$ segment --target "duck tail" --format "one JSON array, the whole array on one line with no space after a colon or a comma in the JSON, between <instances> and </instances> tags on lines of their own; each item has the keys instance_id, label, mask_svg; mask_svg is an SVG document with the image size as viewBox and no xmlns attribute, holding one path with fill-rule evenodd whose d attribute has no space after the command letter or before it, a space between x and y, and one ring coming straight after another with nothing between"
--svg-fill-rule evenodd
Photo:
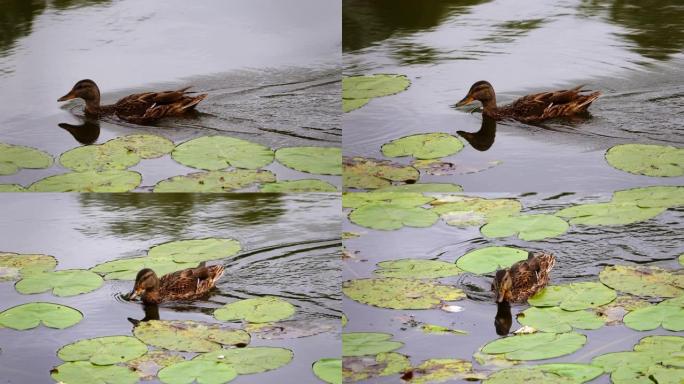
<instances>
[{"instance_id":1,"label":"duck tail","mask_svg":"<svg viewBox=\"0 0 684 384\"><path fill-rule=\"evenodd\" d=\"M200 94L191 98L180 107L180 110L184 112L189 110L192 109L209 95L207 94Z\"/></svg>"},{"instance_id":2,"label":"duck tail","mask_svg":"<svg viewBox=\"0 0 684 384\"><path fill-rule=\"evenodd\" d=\"M600 97L602 93L600 91L596 91L586 95L582 96L578 99L578 103L576 104L575 109L578 112L582 112L587 110L588 108L593 102L594 101Z\"/></svg>"}]
</instances>

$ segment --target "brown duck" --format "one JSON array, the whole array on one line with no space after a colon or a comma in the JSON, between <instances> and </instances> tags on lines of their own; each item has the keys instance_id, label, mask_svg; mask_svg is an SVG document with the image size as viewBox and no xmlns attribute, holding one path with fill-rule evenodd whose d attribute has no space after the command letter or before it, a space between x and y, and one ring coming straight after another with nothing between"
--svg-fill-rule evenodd
<instances>
[{"instance_id":1,"label":"brown duck","mask_svg":"<svg viewBox=\"0 0 684 384\"><path fill-rule=\"evenodd\" d=\"M583 85L567 90L562 90L533 94L522 97L505 106L497 106L495 93L491 84L486 81L479 81L472 85L467 95L455 105L458 107L466 105L476 100L481 102L483 106L483 114L496 120L513 119L525 123L536 123L555 118L570 117L584 113L591 104L595 100L602 94L598 91L593 92L586 90L582 90Z\"/></svg>"},{"instance_id":2,"label":"brown duck","mask_svg":"<svg viewBox=\"0 0 684 384\"><path fill-rule=\"evenodd\" d=\"M87 116L96 116L115 115L121 119L132 123L144 125L152 123L164 117L181 116L194 109L197 104L207 97L207 94L191 95L187 91L190 87L172 91L138 93L127 96L110 105L100 105L100 92L96 83L88 78L77 82L69 92L57 100L61 102L77 98L85 99L86 105L84 111Z\"/></svg>"},{"instance_id":3,"label":"brown duck","mask_svg":"<svg viewBox=\"0 0 684 384\"><path fill-rule=\"evenodd\" d=\"M497 303L519 303L524 302L530 297L546 286L549 280L549 274L555 263L555 256L549 253L541 252L530 252L527 259L519 261L507 269L497 271L492 286L492 290L495 295Z\"/></svg>"},{"instance_id":4,"label":"brown duck","mask_svg":"<svg viewBox=\"0 0 684 384\"><path fill-rule=\"evenodd\" d=\"M134 288L127 299L131 300L139 296L145 304L158 304L165 301L186 300L192 300L203 296L213 288L216 282L224 274L224 267L216 264L215 266L191 268L167 274L159 278L152 269L146 268L139 271L136 277Z\"/></svg>"}]
</instances>

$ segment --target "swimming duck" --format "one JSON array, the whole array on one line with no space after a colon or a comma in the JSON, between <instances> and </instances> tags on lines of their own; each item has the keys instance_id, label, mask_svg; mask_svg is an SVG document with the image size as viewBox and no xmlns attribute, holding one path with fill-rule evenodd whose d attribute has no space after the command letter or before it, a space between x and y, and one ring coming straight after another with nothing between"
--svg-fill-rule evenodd
<instances>
[{"instance_id":1,"label":"swimming duck","mask_svg":"<svg viewBox=\"0 0 684 384\"><path fill-rule=\"evenodd\" d=\"M178 271L164 275L160 279L152 269L146 268L139 271L136 277L133 290L128 297L129 301L140 296L144 304L158 304L165 301L184 300L191 300L200 297L209 292L214 286L217 280L223 275L224 267L219 265L206 267L202 266Z\"/></svg>"},{"instance_id":2,"label":"swimming duck","mask_svg":"<svg viewBox=\"0 0 684 384\"><path fill-rule=\"evenodd\" d=\"M501 107L497 106L495 93L491 84L486 81L478 81L472 85L466 96L456 104L457 107L464 106L476 100L481 102L483 106L483 114L496 120L513 119L525 123L535 123L554 118L574 116L586 112L591 103L601 95L599 91L584 93L591 91L581 89L583 85L567 90L561 90L528 95L518 99L507 105Z\"/></svg>"},{"instance_id":3,"label":"swimming duck","mask_svg":"<svg viewBox=\"0 0 684 384\"><path fill-rule=\"evenodd\" d=\"M492 285L492 290L495 294L497 304L498 303L506 302L511 303L517 303L524 302L530 297L546 286L549 280L549 274L555 263L555 256L549 253L541 252L530 252L526 260L522 260L512 265L510 268L497 271Z\"/></svg>"},{"instance_id":4,"label":"swimming duck","mask_svg":"<svg viewBox=\"0 0 684 384\"><path fill-rule=\"evenodd\" d=\"M154 92L149 92L129 95L119 100L113 105L100 105L100 92L96 83L88 78L77 82L69 92L57 100L61 102L77 98L85 99L86 105L84 111L87 116L94 116L115 115L121 119L136 124L146 125L168 116L180 116L191 110L208 95L202 94L190 96L187 91L190 87L172 91Z\"/></svg>"}]
</instances>

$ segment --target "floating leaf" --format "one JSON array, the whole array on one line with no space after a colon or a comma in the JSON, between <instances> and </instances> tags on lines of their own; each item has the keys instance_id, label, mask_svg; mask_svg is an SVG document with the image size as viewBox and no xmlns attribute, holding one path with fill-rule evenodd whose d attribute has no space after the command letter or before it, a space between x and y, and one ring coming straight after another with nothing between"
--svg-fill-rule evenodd
<instances>
[{"instance_id":1,"label":"floating leaf","mask_svg":"<svg viewBox=\"0 0 684 384\"><path fill-rule=\"evenodd\" d=\"M223 238L208 238L204 239L198 239L174 241L155 246L149 250L148 255L150 258L154 258L172 260L178 263L198 263L203 261L207 261L232 257L241 251L241 246L238 240Z\"/></svg>"},{"instance_id":2,"label":"floating leaf","mask_svg":"<svg viewBox=\"0 0 684 384\"><path fill-rule=\"evenodd\" d=\"M361 332L356 332L352 333L342 333L342 355L345 357L352 356L375 355L380 353L393 351L402 347L403 343L395 341L391 341L392 335L387 333Z\"/></svg>"},{"instance_id":3,"label":"floating leaf","mask_svg":"<svg viewBox=\"0 0 684 384\"><path fill-rule=\"evenodd\" d=\"M513 360L534 360L547 359L561 356L575 352L583 346L586 342L586 336L573 332L568 333L543 333L523 334L501 338L493 341L487 344L482 348L482 352L489 354L503 354L506 359Z\"/></svg>"},{"instance_id":4,"label":"floating leaf","mask_svg":"<svg viewBox=\"0 0 684 384\"><path fill-rule=\"evenodd\" d=\"M482 384L519 384L534 383L557 384L580 384L590 381L604 373L602 369L589 364L565 363L556 363L552 364L546 364L529 367L518 367L505 369L491 374Z\"/></svg>"},{"instance_id":5,"label":"floating leaf","mask_svg":"<svg viewBox=\"0 0 684 384\"><path fill-rule=\"evenodd\" d=\"M214 318L224 321L241 320L254 323L264 323L281 320L291 317L295 312L295 307L291 304L284 300L273 296L263 296L261 297L253 298L241 300L227 304L220 308L214 311Z\"/></svg>"},{"instance_id":6,"label":"floating leaf","mask_svg":"<svg viewBox=\"0 0 684 384\"><path fill-rule=\"evenodd\" d=\"M454 329L451 329L447 327L431 324L424 324L420 327L422 331L427 334L438 334L440 335L445 334L466 335L469 333L466 331Z\"/></svg>"},{"instance_id":7,"label":"floating leaf","mask_svg":"<svg viewBox=\"0 0 684 384\"><path fill-rule=\"evenodd\" d=\"M348 381L356 381L365 380L378 377L395 375L411 369L409 358L399 353L391 352L386 353L380 353L374 356L353 356L345 357L341 368L343 377Z\"/></svg>"},{"instance_id":8,"label":"floating leaf","mask_svg":"<svg viewBox=\"0 0 684 384\"><path fill-rule=\"evenodd\" d=\"M110 365L127 361L140 357L148 352L147 346L135 337L127 336L108 336L81 340L62 347L58 350L57 354L59 358L65 361L89 361L96 365Z\"/></svg>"},{"instance_id":9,"label":"floating leaf","mask_svg":"<svg viewBox=\"0 0 684 384\"><path fill-rule=\"evenodd\" d=\"M418 159L431 159L440 158L452 155L463 149L463 143L458 138L446 133L428 133L426 134L419 134L403 137L384 144L381 148L382 153L388 157L396 157L411 156Z\"/></svg>"},{"instance_id":10,"label":"floating leaf","mask_svg":"<svg viewBox=\"0 0 684 384\"><path fill-rule=\"evenodd\" d=\"M91 192L114 193L128 192L133 190L141 184L142 177L139 173L132 171L111 171L99 172L91 171L89 172L74 172L50 176L40 180L31 185L28 190L32 192L75 192L84 193Z\"/></svg>"},{"instance_id":11,"label":"floating leaf","mask_svg":"<svg viewBox=\"0 0 684 384\"><path fill-rule=\"evenodd\" d=\"M77 172L81 172L94 171L98 172L118 170L124 170L138 163L141 159L138 155L124 147L119 145L108 145L106 143L99 145L90 145L77 147L66 152L61 155L59 161L65 167Z\"/></svg>"},{"instance_id":12,"label":"floating leaf","mask_svg":"<svg viewBox=\"0 0 684 384\"><path fill-rule=\"evenodd\" d=\"M373 272L377 275L385 277L398 277L420 279L425 279L438 278L458 275L463 272L462 270L452 263L435 260L413 259L402 259L398 260L390 260L381 262L377 264L378 268Z\"/></svg>"},{"instance_id":13,"label":"floating leaf","mask_svg":"<svg viewBox=\"0 0 684 384\"><path fill-rule=\"evenodd\" d=\"M346 315L344 314L342 314L341 319L341 323L342 327L346 327L347 323L348 323L348 319Z\"/></svg>"},{"instance_id":14,"label":"floating leaf","mask_svg":"<svg viewBox=\"0 0 684 384\"><path fill-rule=\"evenodd\" d=\"M410 163L411 165L429 175L439 176L452 175L459 175L477 173L494 167L503 163L499 161L478 162L474 164L444 162L437 159L428 159L424 160L416 160Z\"/></svg>"},{"instance_id":15,"label":"floating leaf","mask_svg":"<svg viewBox=\"0 0 684 384\"><path fill-rule=\"evenodd\" d=\"M289 364L293 357L293 352L288 349L273 347L247 347L245 348L239 348L223 349L201 354L195 357L194 360L209 360L229 364L233 366L238 374L254 374L276 369Z\"/></svg>"},{"instance_id":16,"label":"floating leaf","mask_svg":"<svg viewBox=\"0 0 684 384\"><path fill-rule=\"evenodd\" d=\"M4 193L7 192L26 192L26 187L25 189L22 185L16 184L0 184L0 192ZM0 163L0 168L3 166L3 163ZM3 173L0 169L0 175Z\"/></svg>"},{"instance_id":17,"label":"floating leaf","mask_svg":"<svg viewBox=\"0 0 684 384\"><path fill-rule=\"evenodd\" d=\"M193 360L176 363L168 366L160 370L158 374L159 379L164 383L169 384L191 384L195 382L205 384L220 384L232 381L237 375L235 367L224 363L207 360L192 359Z\"/></svg>"},{"instance_id":18,"label":"floating leaf","mask_svg":"<svg viewBox=\"0 0 684 384\"><path fill-rule=\"evenodd\" d=\"M644 208L640 207L634 203L620 203L611 202L607 203L583 204L563 209L556 213L557 216L570 219L570 223L574 225L624 225L648 220L661 214L665 209L660 207L648 208Z\"/></svg>"},{"instance_id":19,"label":"floating leaf","mask_svg":"<svg viewBox=\"0 0 684 384\"><path fill-rule=\"evenodd\" d=\"M150 159L157 158L172 152L175 146L173 142L161 136L145 134L133 134L119 137L109 141L102 145L112 147L119 147L135 154L142 159Z\"/></svg>"},{"instance_id":20,"label":"floating leaf","mask_svg":"<svg viewBox=\"0 0 684 384\"><path fill-rule=\"evenodd\" d=\"M615 168L627 172L640 175L663 177L671 177L684 175L684 149L671 146L666 146L646 144L623 144L612 147L607 151L605 156L608 163Z\"/></svg>"},{"instance_id":21,"label":"floating leaf","mask_svg":"<svg viewBox=\"0 0 684 384\"><path fill-rule=\"evenodd\" d=\"M411 84L407 77L403 75L383 74L375 74L377 75L356 76L344 77L342 83L343 112L348 112L363 106L372 98L386 96L398 93L403 91Z\"/></svg>"},{"instance_id":22,"label":"floating leaf","mask_svg":"<svg viewBox=\"0 0 684 384\"><path fill-rule=\"evenodd\" d=\"M684 307L665 301L655 305L651 305L637 309L625 315L623 321L626 326L638 331L644 331L656 329L661 326L665 329L676 332L680 331L684 331Z\"/></svg>"},{"instance_id":23,"label":"floating leaf","mask_svg":"<svg viewBox=\"0 0 684 384\"><path fill-rule=\"evenodd\" d=\"M478 380L483 379L486 375L477 374L472 371L472 363L459 359L428 359L412 370L412 376L411 383L421 384L442 382L452 380Z\"/></svg>"},{"instance_id":24,"label":"floating leaf","mask_svg":"<svg viewBox=\"0 0 684 384\"><path fill-rule=\"evenodd\" d=\"M345 157L343 160L343 183L345 188L374 189L390 186L392 182L415 182L420 176L418 170L413 167L399 164L386 160L380 160L368 158L357 157L351 158Z\"/></svg>"},{"instance_id":25,"label":"floating leaf","mask_svg":"<svg viewBox=\"0 0 684 384\"><path fill-rule=\"evenodd\" d=\"M68 362L58 366L52 371L51 375L55 382L73 384L134 384L138 382L138 376L128 368L114 365L108 365L102 366L83 361L77 361L75 362Z\"/></svg>"},{"instance_id":26,"label":"floating leaf","mask_svg":"<svg viewBox=\"0 0 684 384\"><path fill-rule=\"evenodd\" d=\"M151 351L140 357L127 361L124 365L137 373L137 374L141 380L151 380L156 378L159 371L163 368L170 365L181 362L186 360L179 353L162 350L157 350L155 351Z\"/></svg>"},{"instance_id":27,"label":"floating leaf","mask_svg":"<svg viewBox=\"0 0 684 384\"><path fill-rule=\"evenodd\" d=\"M481 228L481 232L484 236L492 238L505 237L516 235L522 240L529 241L541 240L546 238L559 236L566 232L569 226L565 221L555 216L543 214L535 214L533 215L526 215L494 218Z\"/></svg>"},{"instance_id":28,"label":"floating leaf","mask_svg":"<svg viewBox=\"0 0 684 384\"><path fill-rule=\"evenodd\" d=\"M598 282L581 282L562 285L547 286L527 300L529 304L538 307L549 307L558 306L562 309L568 311L576 311L591 308L595 308L613 301L617 296L615 291Z\"/></svg>"},{"instance_id":29,"label":"floating leaf","mask_svg":"<svg viewBox=\"0 0 684 384\"><path fill-rule=\"evenodd\" d=\"M360 207L351 212L349 219L355 224L368 228L384 230L393 230L402 228L403 226L416 227L428 227L434 224L438 220L438 216L432 211L418 207L408 207L394 204L378 203L372 203Z\"/></svg>"},{"instance_id":30,"label":"floating leaf","mask_svg":"<svg viewBox=\"0 0 684 384\"><path fill-rule=\"evenodd\" d=\"M680 186L651 186L649 187L637 188L619 191L614 192L612 201L619 203L633 203L640 207L645 208L658 207L667 208L676 207L684 205L684 187Z\"/></svg>"},{"instance_id":31,"label":"floating leaf","mask_svg":"<svg viewBox=\"0 0 684 384\"><path fill-rule=\"evenodd\" d=\"M465 297L464 293L459 289L453 287L432 282L409 279L393 278L381 278L379 279L360 279L345 281L343 285L343 293L355 301L382 308L401 309L428 309L435 308L445 301L455 301Z\"/></svg>"},{"instance_id":32,"label":"floating leaf","mask_svg":"<svg viewBox=\"0 0 684 384\"><path fill-rule=\"evenodd\" d=\"M476 197L470 197L464 196L452 195L450 196L443 196L431 202L434 211L439 214L444 221L449 225L464 227L464 226L481 225L494 218L517 215L522 208L521 203L514 199L487 199Z\"/></svg>"},{"instance_id":33,"label":"floating leaf","mask_svg":"<svg viewBox=\"0 0 684 384\"><path fill-rule=\"evenodd\" d=\"M342 384L342 363L341 359L335 358L324 358L318 360L313 364L312 369L314 373L318 378L327 383L332 384Z\"/></svg>"},{"instance_id":34,"label":"floating leaf","mask_svg":"<svg viewBox=\"0 0 684 384\"><path fill-rule=\"evenodd\" d=\"M404 193L413 192L442 193L455 192L460 192L463 190L461 186L456 184L446 183L415 183L417 184L392 185L384 187L377 189L377 191L388 192L400 192Z\"/></svg>"},{"instance_id":35,"label":"floating leaf","mask_svg":"<svg viewBox=\"0 0 684 384\"><path fill-rule=\"evenodd\" d=\"M291 147L278 149L275 153L276 160L285 166L289 168L308 173L330 175L342 175L342 152L340 147Z\"/></svg>"},{"instance_id":36,"label":"floating leaf","mask_svg":"<svg viewBox=\"0 0 684 384\"><path fill-rule=\"evenodd\" d=\"M233 345L248 344L250 340L249 334L242 330L229 328L221 325L192 321L173 321L151 320L145 322L141 322L135 327L133 332L136 337L147 344L161 348L177 351L194 352L207 352L220 349L222 345Z\"/></svg>"},{"instance_id":37,"label":"floating leaf","mask_svg":"<svg viewBox=\"0 0 684 384\"><path fill-rule=\"evenodd\" d=\"M57 304L42 302L34 302L16 306L0 312L0 325L6 327L18 330L25 330L34 328L41 324L51 328L62 329L70 327L78 323L83 317L82 313L75 309L67 306Z\"/></svg>"},{"instance_id":38,"label":"floating leaf","mask_svg":"<svg viewBox=\"0 0 684 384\"><path fill-rule=\"evenodd\" d=\"M42 272L52 270L56 267L57 261L53 256L38 254L21 254L0 252L0 282L16 280L23 274L31 272Z\"/></svg>"},{"instance_id":39,"label":"floating leaf","mask_svg":"<svg viewBox=\"0 0 684 384\"><path fill-rule=\"evenodd\" d=\"M235 169L237 170L224 171L200 172L177 176L161 181L154 187L154 192L191 193L221 193L249 187L259 183L270 183L275 182L276 178L272 172L263 170L249 170Z\"/></svg>"},{"instance_id":40,"label":"floating leaf","mask_svg":"<svg viewBox=\"0 0 684 384\"><path fill-rule=\"evenodd\" d=\"M600 272L599 277L602 283L616 290L638 296L659 297L674 297L684 294L684 274L673 272L656 267L615 265L606 267Z\"/></svg>"},{"instance_id":41,"label":"floating leaf","mask_svg":"<svg viewBox=\"0 0 684 384\"><path fill-rule=\"evenodd\" d=\"M10 175L16 173L20 168L39 169L51 167L53 161L52 156L42 151L32 148L23 146L0 143L0 175Z\"/></svg>"},{"instance_id":42,"label":"floating leaf","mask_svg":"<svg viewBox=\"0 0 684 384\"><path fill-rule=\"evenodd\" d=\"M34 272L25 276L19 281L15 285L16 290L20 293L25 294L33 294L45 292L51 290L54 295L59 296L72 296L93 291L99 288L103 283L102 278L95 273L88 270L73 269L48 272Z\"/></svg>"},{"instance_id":43,"label":"floating leaf","mask_svg":"<svg viewBox=\"0 0 684 384\"><path fill-rule=\"evenodd\" d=\"M625 315L630 311L650 305L648 301L629 295L624 295L622 296L618 296L614 301L596 308L595 313L604 319L604 322L608 325L612 325L621 324Z\"/></svg>"},{"instance_id":44,"label":"floating leaf","mask_svg":"<svg viewBox=\"0 0 684 384\"><path fill-rule=\"evenodd\" d=\"M231 166L236 168L255 169L268 165L273 161L274 155L273 151L269 148L262 145L239 139L225 136L205 136L190 140L179 145L175 148L172 154L173 159L180 163L189 167L213 171L221 170Z\"/></svg>"},{"instance_id":45,"label":"floating leaf","mask_svg":"<svg viewBox=\"0 0 684 384\"><path fill-rule=\"evenodd\" d=\"M371 99L344 99L342 100L343 112L346 112L345 113L362 107L367 104L370 100Z\"/></svg>"},{"instance_id":46,"label":"floating leaf","mask_svg":"<svg viewBox=\"0 0 684 384\"><path fill-rule=\"evenodd\" d=\"M586 329L597 329L605 324L600 317L591 312L584 311L580 310L576 311L567 311L557 307L551 307L541 308L533 307L527 309L518 315L517 319L520 324L530 326L542 332L552 332L559 333L572 331L573 328Z\"/></svg>"},{"instance_id":47,"label":"floating leaf","mask_svg":"<svg viewBox=\"0 0 684 384\"><path fill-rule=\"evenodd\" d=\"M148 268L152 269L160 277L166 274L189 268L197 267L199 263L195 262L185 263L178 263L168 259L163 258L141 257L135 258L127 258L110 261L97 265L90 270L104 276L105 280L134 280L137 274L141 269Z\"/></svg>"},{"instance_id":48,"label":"floating leaf","mask_svg":"<svg viewBox=\"0 0 684 384\"><path fill-rule=\"evenodd\" d=\"M385 203L407 207L416 207L425 205L434 199L431 197L425 196L420 193L404 192L379 192L348 192L343 194L342 199L342 204L344 208L357 208L372 203Z\"/></svg>"},{"instance_id":49,"label":"floating leaf","mask_svg":"<svg viewBox=\"0 0 684 384\"><path fill-rule=\"evenodd\" d=\"M486 274L494 272L499 269L507 268L517 262L528 258L528 253L527 251L511 247L496 246L492 246L479 249L469 252L462 256L456 261L456 265L463 270L473 273L480 274Z\"/></svg>"},{"instance_id":50,"label":"floating leaf","mask_svg":"<svg viewBox=\"0 0 684 384\"><path fill-rule=\"evenodd\" d=\"M337 188L333 185L324 181L316 179L303 179L299 180L288 180L265 184L261 185L259 189L261 192L270 193L297 193L320 192L336 192Z\"/></svg>"}]
</instances>

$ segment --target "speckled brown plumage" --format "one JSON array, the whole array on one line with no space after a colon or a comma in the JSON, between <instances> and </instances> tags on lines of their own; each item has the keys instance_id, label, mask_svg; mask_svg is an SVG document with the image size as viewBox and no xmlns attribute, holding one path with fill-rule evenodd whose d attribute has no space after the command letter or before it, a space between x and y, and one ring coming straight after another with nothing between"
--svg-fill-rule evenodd
<instances>
[{"instance_id":1,"label":"speckled brown plumage","mask_svg":"<svg viewBox=\"0 0 684 384\"><path fill-rule=\"evenodd\" d=\"M213 288L216 282L224 274L224 267L216 264L215 266L191 268L167 274L158 279L154 271L148 268L141 270L136 277L133 291L129 297L130 300L140 295L143 302L147 304L158 304L165 301L190 300L203 296Z\"/></svg>"},{"instance_id":2,"label":"speckled brown plumage","mask_svg":"<svg viewBox=\"0 0 684 384\"><path fill-rule=\"evenodd\" d=\"M548 284L550 271L555 266L555 258L552 254L543 252L536 252L528 254L528 259L520 261L512 265L510 268L497 271L495 278L492 284L492 289L496 297L496 301L499 303L503 302L516 303L524 302Z\"/></svg>"}]
</instances>

